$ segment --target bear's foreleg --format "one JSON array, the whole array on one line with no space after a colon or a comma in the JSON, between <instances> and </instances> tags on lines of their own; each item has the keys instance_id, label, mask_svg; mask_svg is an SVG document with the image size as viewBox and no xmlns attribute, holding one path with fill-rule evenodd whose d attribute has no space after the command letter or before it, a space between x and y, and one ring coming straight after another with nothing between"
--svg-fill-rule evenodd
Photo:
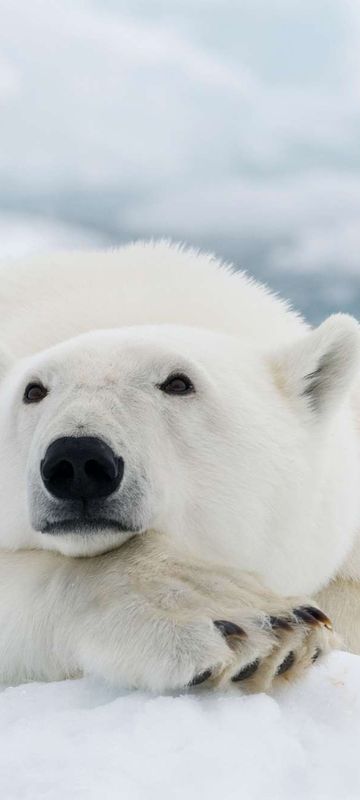
<instances>
[{"instance_id":1,"label":"bear's foreleg","mask_svg":"<svg viewBox=\"0 0 360 800\"><path fill-rule=\"evenodd\" d=\"M238 685L249 691L268 691L274 682L296 677L322 653L328 652L334 642L329 620L305 599L280 598L266 589L252 576L179 556L164 536L151 533L133 539L116 551L90 558L72 558L45 551L0 552L0 682L18 682L33 679L54 680L89 673L97 675L115 685L161 691L182 689L192 684L207 681L208 686Z\"/></svg>"}]
</instances>

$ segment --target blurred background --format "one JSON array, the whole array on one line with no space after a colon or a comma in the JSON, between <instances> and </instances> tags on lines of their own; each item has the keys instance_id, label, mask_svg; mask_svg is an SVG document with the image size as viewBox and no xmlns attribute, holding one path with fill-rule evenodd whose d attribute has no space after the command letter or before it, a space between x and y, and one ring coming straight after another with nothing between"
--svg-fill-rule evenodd
<instances>
[{"instance_id":1,"label":"blurred background","mask_svg":"<svg viewBox=\"0 0 360 800\"><path fill-rule=\"evenodd\" d=\"M354 0L182 0L0 0L0 256L5 258L61 247L111 245L139 237L170 237L209 249L263 280L287 296L315 322L338 308L360 316L360 2Z\"/></svg>"}]
</instances>

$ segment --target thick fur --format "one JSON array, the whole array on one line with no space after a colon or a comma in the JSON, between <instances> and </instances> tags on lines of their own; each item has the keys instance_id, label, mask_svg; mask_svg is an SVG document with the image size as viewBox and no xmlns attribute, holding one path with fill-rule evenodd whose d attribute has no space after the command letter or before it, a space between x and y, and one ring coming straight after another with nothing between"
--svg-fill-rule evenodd
<instances>
[{"instance_id":1,"label":"thick fur","mask_svg":"<svg viewBox=\"0 0 360 800\"><path fill-rule=\"evenodd\" d=\"M209 685L224 688L240 674L242 687L249 691L267 691L275 683L297 676L315 660L319 653L326 653L336 641L325 623L318 622L303 609L304 598L281 598L267 590L252 576L208 563L184 560L164 536L149 531L142 538L135 537L113 552L90 558L75 558L44 551L3 552L0 560L1 596L0 623L1 681L56 680L88 673L98 675L112 684L161 691L185 688L205 673L210 672ZM282 676L277 674L289 653L294 657L293 667ZM259 666L255 673L242 679L242 669L254 664ZM231 624L228 636L225 627Z\"/></svg>"},{"instance_id":2,"label":"thick fur","mask_svg":"<svg viewBox=\"0 0 360 800\"><path fill-rule=\"evenodd\" d=\"M313 595L320 591L349 647L360 650L356 612L346 597L356 595L360 569L358 480L359 474L357 402L360 336L356 321L338 314L313 331L279 299L241 273L234 273L208 256L166 244L139 244L111 252L65 254L2 266L0 300L2 346L0 396L1 595L3 679L50 678L90 670L116 681L158 689L177 688L210 668L213 683L230 679L245 664L259 660L260 666L250 683L258 688L269 687L285 654L295 652L294 675L332 642L325 624L300 623L292 609L309 601L282 597ZM106 528L90 533L47 534L45 523L59 512L42 485L39 466L48 445L59 436L99 436L125 461L124 481L111 501L111 513L121 520L122 533ZM175 370L189 374L197 391L190 397L169 397L159 390L160 383ZM21 402L26 383L40 379L49 391L43 402L28 407ZM229 618L245 631L246 637L229 643L212 622ZM274 630L269 620L279 614L292 622ZM255 571L268 589L239 571ZM339 611L334 596L341 596L350 613Z\"/></svg>"}]
</instances>

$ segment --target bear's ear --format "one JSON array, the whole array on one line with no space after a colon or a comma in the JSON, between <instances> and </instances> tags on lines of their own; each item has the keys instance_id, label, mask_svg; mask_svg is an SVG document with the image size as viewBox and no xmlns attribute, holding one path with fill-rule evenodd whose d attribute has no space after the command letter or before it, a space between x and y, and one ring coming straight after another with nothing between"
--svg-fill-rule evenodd
<instances>
[{"instance_id":1,"label":"bear's ear","mask_svg":"<svg viewBox=\"0 0 360 800\"><path fill-rule=\"evenodd\" d=\"M344 314L337 314L330 317L316 329L307 334L278 354L273 362L277 381L283 392L316 414L330 413L342 403L356 379L360 379L360 327L355 318Z\"/></svg>"}]
</instances>

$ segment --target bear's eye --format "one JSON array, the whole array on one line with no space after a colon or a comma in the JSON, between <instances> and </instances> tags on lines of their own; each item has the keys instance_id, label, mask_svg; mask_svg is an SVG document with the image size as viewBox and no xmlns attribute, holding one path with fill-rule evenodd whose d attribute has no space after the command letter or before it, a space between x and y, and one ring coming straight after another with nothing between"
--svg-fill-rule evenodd
<instances>
[{"instance_id":1,"label":"bear's eye","mask_svg":"<svg viewBox=\"0 0 360 800\"><path fill-rule=\"evenodd\" d=\"M24 403L30 404L31 403L37 403L41 401L41 400L45 398L48 392L46 388L40 383L33 383L28 384L25 390L23 398Z\"/></svg>"},{"instance_id":2,"label":"bear's eye","mask_svg":"<svg viewBox=\"0 0 360 800\"><path fill-rule=\"evenodd\" d=\"M184 374L180 373L170 375L163 383L159 385L160 390L167 394L176 395L185 395L196 392L195 391L194 387L189 377Z\"/></svg>"}]
</instances>

